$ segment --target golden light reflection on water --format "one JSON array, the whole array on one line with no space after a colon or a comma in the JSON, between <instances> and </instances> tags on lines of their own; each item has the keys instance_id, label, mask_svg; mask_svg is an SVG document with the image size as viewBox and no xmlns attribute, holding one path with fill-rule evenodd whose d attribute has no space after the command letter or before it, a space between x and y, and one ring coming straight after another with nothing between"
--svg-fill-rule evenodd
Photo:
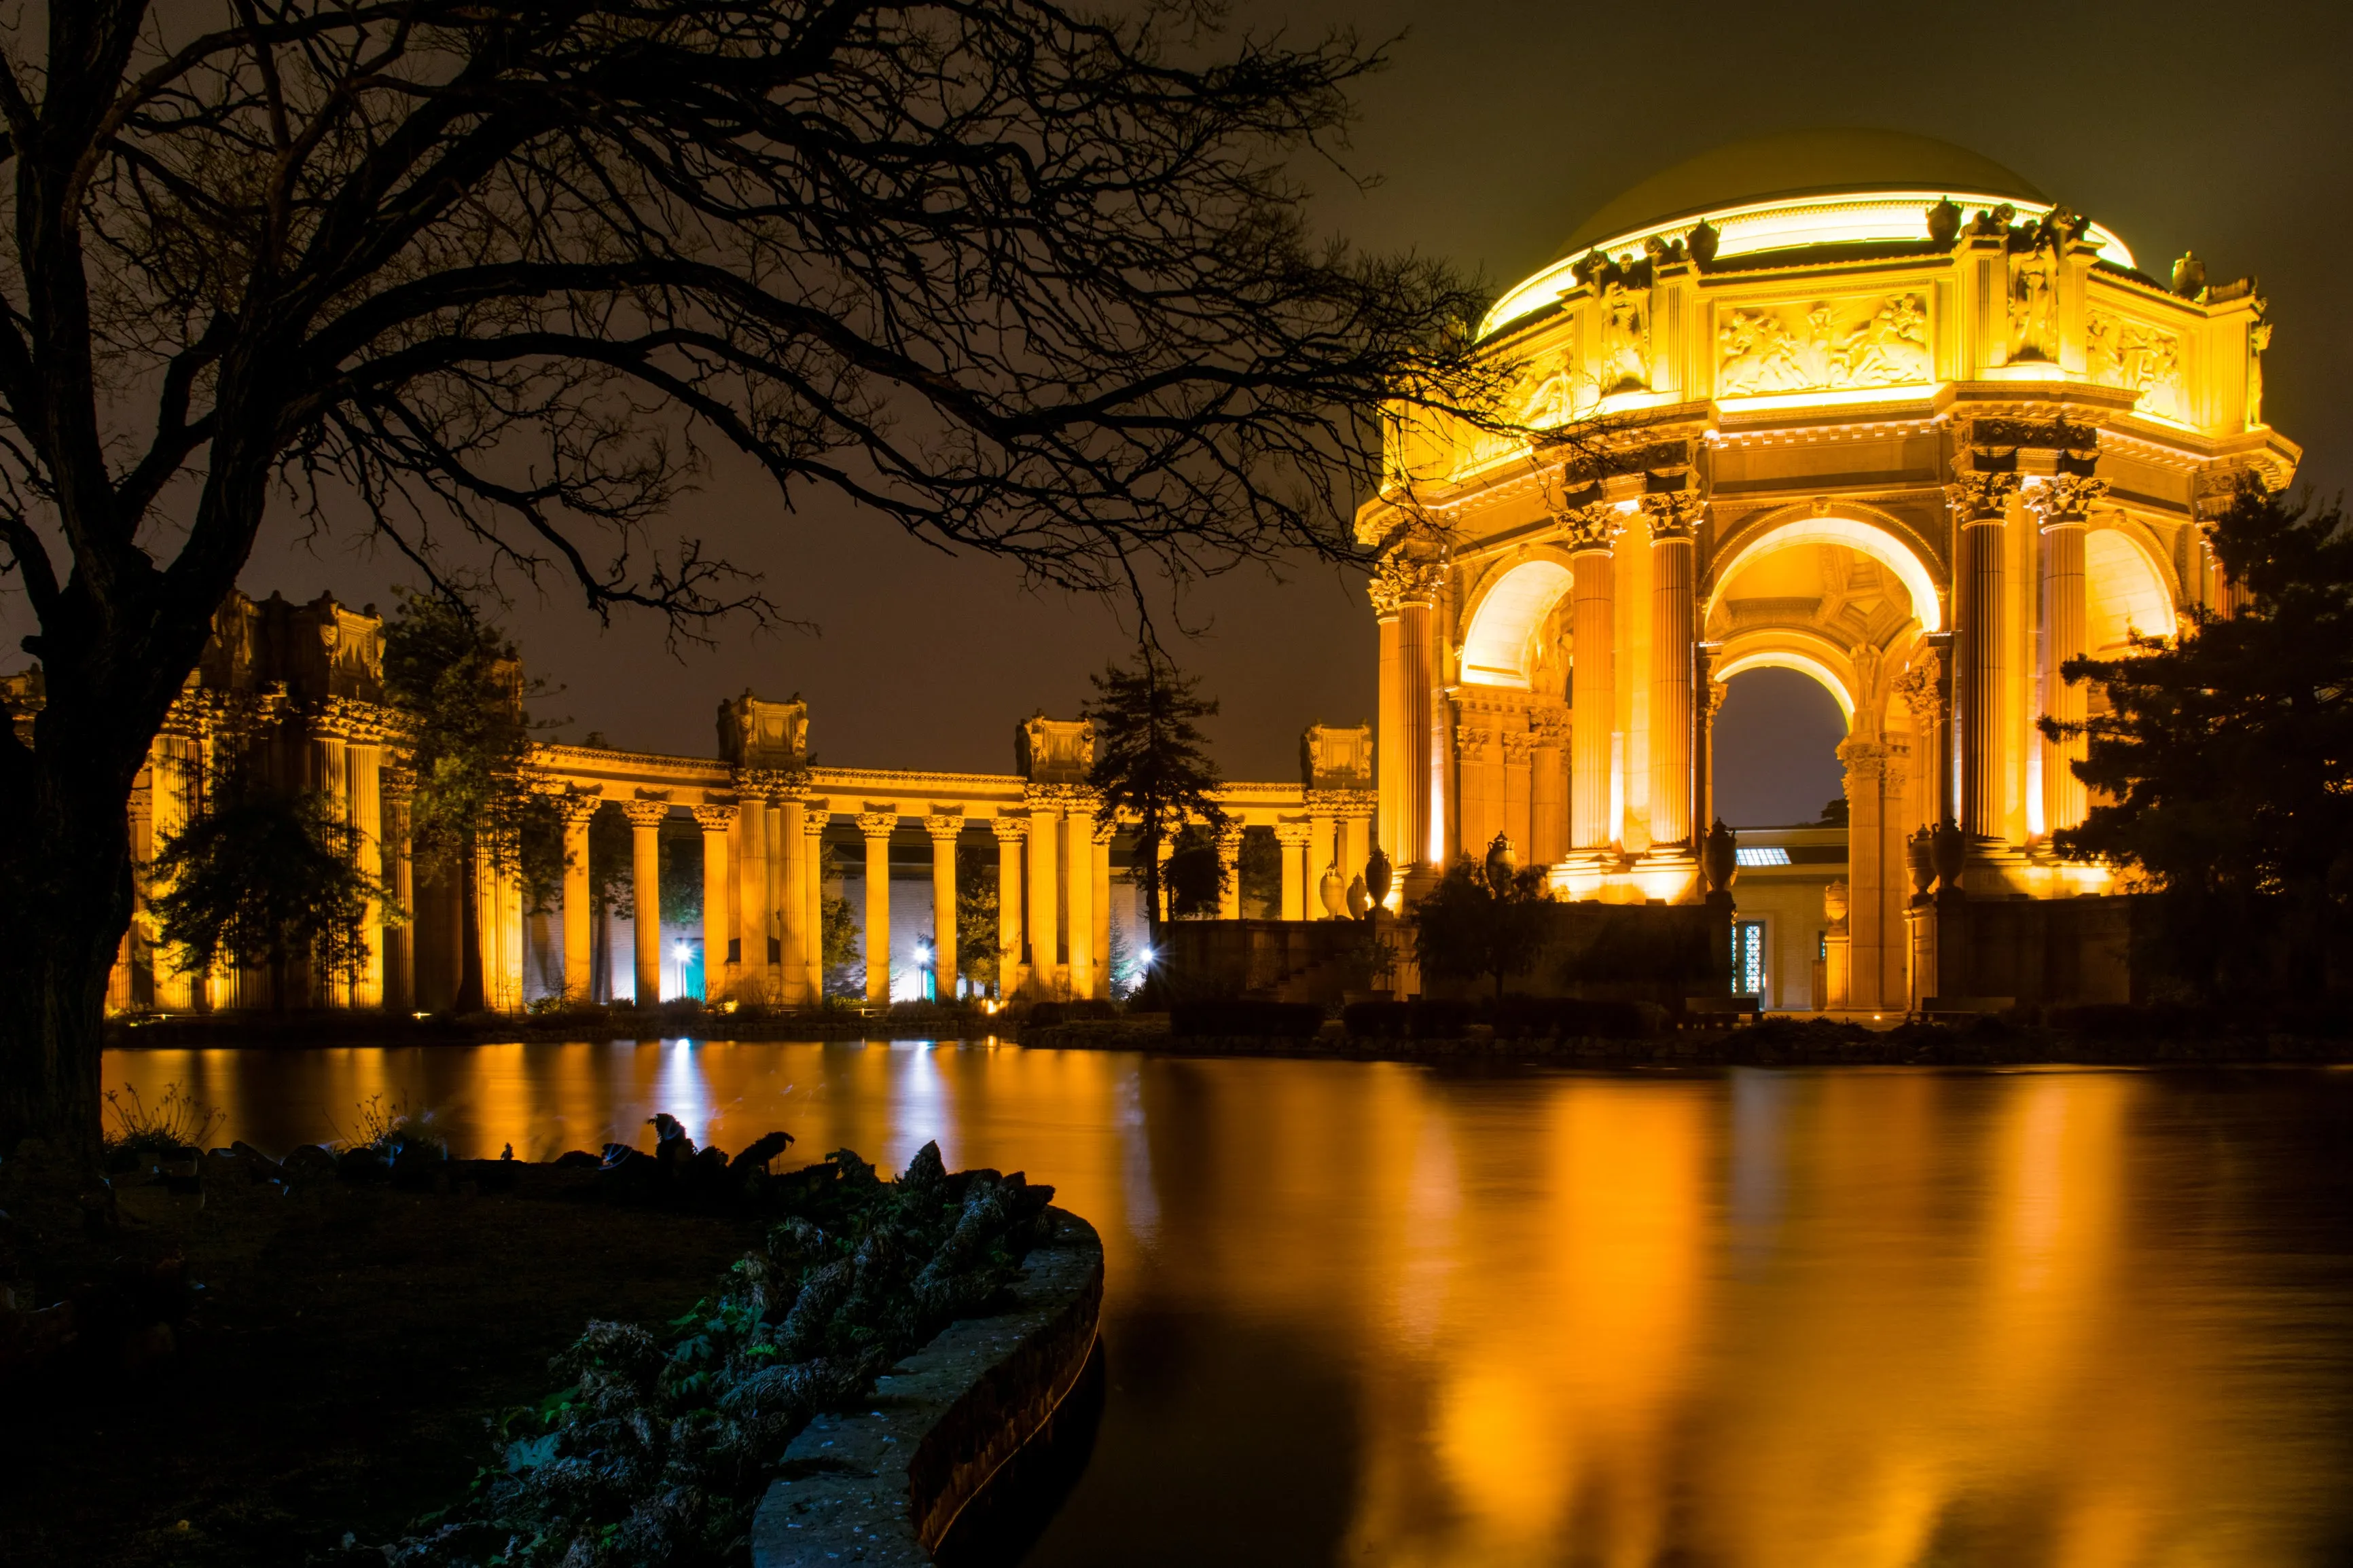
<instances>
[{"instance_id":1,"label":"golden light reflection on water","mask_svg":"<svg viewBox=\"0 0 2353 1568\"><path fill-rule=\"evenodd\" d=\"M2063 1568L2325 1563L2353 1536L2342 1480L2353 1423L2353 1280L2342 1152L2353 1132L2353 1075L1847 1072L1671 1077L1446 1076L1398 1065L1166 1059L981 1046L671 1043L127 1054L108 1063L150 1099L175 1080L265 1149L350 1131L364 1100L428 1108L459 1153L542 1156L617 1139L641 1143L658 1109L725 1147L781 1124L808 1158L847 1145L894 1168L933 1137L953 1164L1024 1168L1099 1224L1107 1246L1113 1394L1089 1473L1029 1559L1033 1564L1335 1562L1383 1565L1718 1563L1731 1568L2026 1563Z\"/></svg>"}]
</instances>

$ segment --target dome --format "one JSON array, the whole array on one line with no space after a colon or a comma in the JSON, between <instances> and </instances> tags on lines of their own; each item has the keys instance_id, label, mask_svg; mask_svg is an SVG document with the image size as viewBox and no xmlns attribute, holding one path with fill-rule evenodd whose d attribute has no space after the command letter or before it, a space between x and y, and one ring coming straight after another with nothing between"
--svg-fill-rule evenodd
<instances>
[{"instance_id":1,"label":"dome","mask_svg":"<svg viewBox=\"0 0 2353 1568\"><path fill-rule=\"evenodd\" d=\"M2051 200L2016 172L1968 150L1929 137L1881 130L1819 129L1778 132L1727 145L1681 163L1628 189L1583 220L1550 262L1502 295L1480 326L1482 338L1550 304L1577 285L1572 269L1582 256L1599 247L1624 260L1641 258L1647 240L1678 241L1704 216L1717 234L1714 255L1722 262L1841 243L1928 243L1928 209L1947 197L1966 210L2011 204L2021 220L2036 221L2052 210ZM2134 258L2116 236L2096 223L2085 232L2104 260L2129 268Z\"/></svg>"},{"instance_id":2,"label":"dome","mask_svg":"<svg viewBox=\"0 0 2353 1568\"><path fill-rule=\"evenodd\" d=\"M1815 129L1778 132L1719 147L1662 171L1626 190L1588 217L1556 253L1556 258L1578 255L1600 242L1723 209L1812 196L1886 192L1922 192L2000 197L2047 206L2050 198L2018 174L1973 152L1934 138L1882 130Z\"/></svg>"}]
</instances>

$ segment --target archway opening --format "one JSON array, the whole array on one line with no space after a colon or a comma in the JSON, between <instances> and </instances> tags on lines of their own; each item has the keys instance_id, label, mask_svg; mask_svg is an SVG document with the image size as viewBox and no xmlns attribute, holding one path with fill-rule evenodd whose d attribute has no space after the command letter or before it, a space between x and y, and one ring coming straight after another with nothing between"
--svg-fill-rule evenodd
<instances>
[{"instance_id":1,"label":"archway opening","mask_svg":"<svg viewBox=\"0 0 2353 1568\"><path fill-rule=\"evenodd\" d=\"M1711 757L1715 815L1733 827L1788 826L1820 823L1834 800L1842 805L1844 771L1836 750L1848 732L1847 715L1828 684L1813 672L1775 664L1735 672L1726 682L1726 696L1714 721Z\"/></svg>"}]
</instances>

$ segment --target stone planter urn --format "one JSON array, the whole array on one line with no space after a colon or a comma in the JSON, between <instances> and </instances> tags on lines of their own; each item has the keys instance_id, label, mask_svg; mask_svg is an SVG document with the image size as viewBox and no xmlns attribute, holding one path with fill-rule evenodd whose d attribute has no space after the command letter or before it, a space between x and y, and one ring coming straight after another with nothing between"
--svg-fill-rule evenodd
<instances>
[{"instance_id":1,"label":"stone planter urn","mask_svg":"<svg viewBox=\"0 0 2353 1568\"><path fill-rule=\"evenodd\" d=\"M1708 831L1703 843L1702 868L1710 893L1728 893L1736 875L1736 835L1719 818Z\"/></svg>"},{"instance_id":2,"label":"stone planter urn","mask_svg":"<svg viewBox=\"0 0 2353 1568\"><path fill-rule=\"evenodd\" d=\"M1319 898L1328 917L1334 919L1342 919L1347 916L1345 888L1336 866L1328 865L1319 882Z\"/></svg>"}]
</instances>

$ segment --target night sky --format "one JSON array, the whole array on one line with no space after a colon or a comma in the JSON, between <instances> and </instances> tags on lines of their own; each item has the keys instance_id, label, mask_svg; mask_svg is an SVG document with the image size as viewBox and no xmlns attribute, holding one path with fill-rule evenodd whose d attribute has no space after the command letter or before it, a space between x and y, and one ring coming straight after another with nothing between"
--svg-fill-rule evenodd
<instances>
[{"instance_id":1,"label":"night sky","mask_svg":"<svg viewBox=\"0 0 2353 1568\"><path fill-rule=\"evenodd\" d=\"M2335 493L2353 461L2346 404L2324 390L2353 345L2353 307L2337 275L2353 236L2353 110L2343 79L2353 51L2353 6L1691 5L1653 11L1570 5L1253 0L1240 15L1303 35L1350 24L1370 39L1403 32L1390 68L1364 91L1351 166L1383 182L1361 195L1327 168L1309 169L1320 220L1368 247L1421 249L1457 260L1501 289L1544 263L1587 213L1650 173L1726 141L1808 125L1880 126L1940 137L1988 154L2118 232L2151 275L2194 247L2216 281L2258 272L2278 329L2266 363L2267 416L2308 451L2304 478ZM716 700L745 688L811 700L813 747L826 764L1007 771L1016 721L1038 708L1070 715L1088 692L1084 675L1131 645L1118 617L1100 604L1025 594L1017 574L976 556L946 557L821 494L788 512L758 478L731 468L685 505L677 524L762 574L778 605L820 629L755 637L723 628L717 649L665 653L661 626L642 618L603 629L550 579L544 601L523 590L509 620L535 671L564 688L539 705L572 739L596 729L618 746L710 754ZM1358 580L1303 563L1279 584L1255 574L1197 590L1181 606L1199 638L1169 644L1224 705L1212 731L1229 777L1293 777L1304 723L1368 721L1377 711L1373 626ZM1804 679L1766 670L1736 682L1721 755L1746 763L1719 785L1724 816L1751 822L1810 819L1838 789L1836 709ZM244 578L248 592L378 599L401 566L280 526L268 534ZM12 587L0 611L12 644L26 616Z\"/></svg>"}]
</instances>

